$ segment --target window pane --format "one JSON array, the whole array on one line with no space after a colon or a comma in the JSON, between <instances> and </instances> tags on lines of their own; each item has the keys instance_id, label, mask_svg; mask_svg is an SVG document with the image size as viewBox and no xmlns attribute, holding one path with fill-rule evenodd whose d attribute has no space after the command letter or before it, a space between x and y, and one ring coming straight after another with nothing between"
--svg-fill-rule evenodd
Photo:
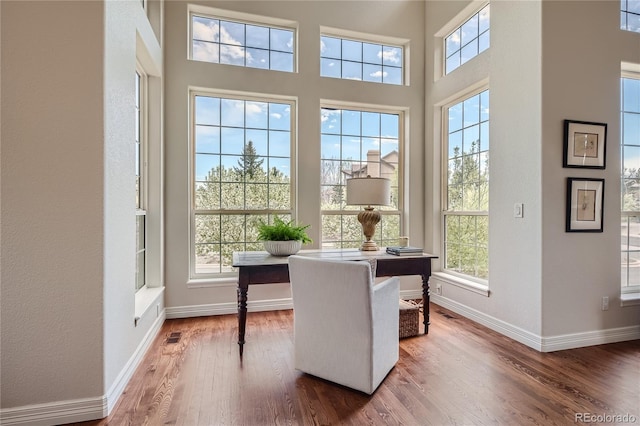
<instances>
[{"instance_id":1,"label":"window pane","mask_svg":"<svg viewBox=\"0 0 640 426\"><path fill-rule=\"evenodd\" d=\"M401 48L397 47L384 46L383 51L383 64L398 67L402 66L403 57L403 52Z\"/></svg>"},{"instance_id":2,"label":"window pane","mask_svg":"<svg viewBox=\"0 0 640 426\"><path fill-rule=\"evenodd\" d=\"M362 43L356 41L346 40L342 39L342 59L344 60L358 62L362 62Z\"/></svg>"},{"instance_id":3,"label":"window pane","mask_svg":"<svg viewBox=\"0 0 640 426\"><path fill-rule=\"evenodd\" d=\"M202 61L255 68L292 72L294 61L294 30L273 28L263 25L255 25L232 21L192 15L191 22L191 28L192 46L191 59Z\"/></svg>"},{"instance_id":4,"label":"window pane","mask_svg":"<svg viewBox=\"0 0 640 426\"><path fill-rule=\"evenodd\" d=\"M636 32L640 32L640 1L636 0L621 0L621 28L627 30Z\"/></svg>"},{"instance_id":5,"label":"window pane","mask_svg":"<svg viewBox=\"0 0 640 426\"><path fill-rule=\"evenodd\" d=\"M270 56L271 60L271 69L277 71L292 72L293 70L293 54L289 53L277 52L272 51Z\"/></svg>"},{"instance_id":6,"label":"window pane","mask_svg":"<svg viewBox=\"0 0 640 426\"><path fill-rule=\"evenodd\" d=\"M478 13L471 18L464 24L462 25L461 30L461 45L464 46L470 42L478 37Z\"/></svg>"},{"instance_id":7,"label":"window pane","mask_svg":"<svg viewBox=\"0 0 640 426\"><path fill-rule=\"evenodd\" d=\"M220 125L220 99L201 96L195 96L196 108L196 117L195 119L197 124L208 125Z\"/></svg>"},{"instance_id":8,"label":"window pane","mask_svg":"<svg viewBox=\"0 0 640 426\"><path fill-rule=\"evenodd\" d=\"M269 49L269 28L260 26L246 25L246 46L264 49Z\"/></svg>"},{"instance_id":9,"label":"window pane","mask_svg":"<svg viewBox=\"0 0 640 426\"><path fill-rule=\"evenodd\" d=\"M363 80L371 82L382 82L383 73L382 70L382 66L376 65L367 64L363 64Z\"/></svg>"},{"instance_id":10,"label":"window pane","mask_svg":"<svg viewBox=\"0 0 640 426\"><path fill-rule=\"evenodd\" d=\"M219 20L211 19L194 15L192 18L192 29L193 39L197 40L213 42L219 42Z\"/></svg>"},{"instance_id":11,"label":"window pane","mask_svg":"<svg viewBox=\"0 0 640 426\"><path fill-rule=\"evenodd\" d=\"M270 32L271 49L277 51L284 52L293 53L293 31L272 28Z\"/></svg>"},{"instance_id":12,"label":"window pane","mask_svg":"<svg viewBox=\"0 0 640 426\"><path fill-rule=\"evenodd\" d=\"M384 211L383 220L388 219L388 224L384 229L381 220L374 239L380 247L383 241L396 241L400 233L399 221L401 207L398 200L399 176L399 161L398 150L400 141L393 136L400 134L400 123L399 114L395 114L353 110L340 110L321 108L322 131L321 140L321 189L322 229L322 247L360 247L363 240L362 229L354 213L362 209L358 206L350 206L345 203L345 190L346 180L350 178L372 176L390 178L392 186L391 205L378 207ZM342 137L333 133L341 129ZM390 215L385 212L396 212ZM381 135L389 136L382 139ZM345 213L335 213L340 210ZM347 211L354 212L347 215Z\"/></svg>"},{"instance_id":13,"label":"window pane","mask_svg":"<svg viewBox=\"0 0 640 426\"><path fill-rule=\"evenodd\" d=\"M640 113L640 80L630 79L623 79L623 110L626 112L633 112Z\"/></svg>"},{"instance_id":14,"label":"window pane","mask_svg":"<svg viewBox=\"0 0 640 426\"><path fill-rule=\"evenodd\" d=\"M345 79L358 80L362 80L362 63L343 61L342 64L342 78Z\"/></svg>"},{"instance_id":15,"label":"window pane","mask_svg":"<svg viewBox=\"0 0 640 426\"><path fill-rule=\"evenodd\" d=\"M374 64L382 64L383 53L382 52L382 46L378 44L363 43L363 62Z\"/></svg>"},{"instance_id":16,"label":"window pane","mask_svg":"<svg viewBox=\"0 0 640 426\"><path fill-rule=\"evenodd\" d=\"M448 74L480 53L489 48L490 42L489 34L490 22L490 8L488 4L481 10L443 40L445 55L445 68L444 73Z\"/></svg>"},{"instance_id":17,"label":"window pane","mask_svg":"<svg viewBox=\"0 0 640 426\"><path fill-rule=\"evenodd\" d=\"M480 279L488 279L488 252L489 158L489 101L488 90L466 99L448 108L449 127L445 145L448 158L448 175L446 185L447 203L443 208L445 269ZM445 213L458 213L454 215Z\"/></svg>"},{"instance_id":18,"label":"window pane","mask_svg":"<svg viewBox=\"0 0 640 426\"><path fill-rule=\"evenodd\" d=\"M233 45L241 46L245 45L245 39L244 32L245 26L244 24L226 21L220 21L220 25L221 43Z\"/></svg>"},{"instance_id":19,"label":"window pane","mask_svg":"<svg viewBox=\"0 0 640 426\"><path fill-rule=\"evenodd\" d=\"M250 48L247 48L246 51L247 60L246 65L247 67L263 69L270 69L269 52L266 50Z\"/></svg>"},{"instance_id":20,"label":"window pane","mask_svg":"<svg viewBox=\"0 0 640 426\"><path fill-rule=\"evenodd\" d=\"M399 46L387 46L375 43L369 43L353 40L325 36L321 36L321 49L320 54L321 76L397 85L402 84L403 66L403 48Z\"/></svg>"},{"instance_id":21,"label":"window pane","mask_svg":"<svg viewBox=\"0 0 640 426\"><path fill-rule=\"evenodd\" d=\"M325 77L340 78L342 73L341 66L341 61L339 61L332 59L325 58L321 58L321 76Z\"/></svg>"},{"instance_id":22,"label":"window pane","mask_svg":"<svg viewBox=\"0 0 640 426\"><path fill-rule=\"evenodd\" d=\"M259 249L261 245L256 240L255 222L247 222L247 217L257 218L251 211L272 212L291 216L291 121L291 105L286 103L201 96L207 98L195 103L194 120L203 115L200 107L207 109L212 105L220 105L220 126L196 126L194 163L194 211L196 225L193 237L194 262L193 269L196 274L216 274L232 272L231 255L233 250Z\"/></svg>"},{"instance_id":23,"label":"window pane","mask_svg":"<svg viewBox=\"0 0 640 426\"><path fill-rule=\"evenodd\" d=\"M460 29L458 29L445 39L446 57L450 57L452 55L460 49Z\"/></svg>"},{"instance_id":24,"label":"window pane","mask_svg":"<svg viewBox=\"0 0 640 426\"><path fill-rule=\"evenodd\" d=\"M341 40L337 38L321 36L321 57L328 58L341 59L342 55L341 54Z\"/></svg>"},{"instance_id":25,"label":"window pane","mask_svg":"<svg viewBox=\"0 0 640 426\"><path fill-rule=\"evenodd\" d=\"M400 68L390 67L383 67L383 82L388 84L401 85L402 83L402 71Z\"/></svg>"}]
</instances>

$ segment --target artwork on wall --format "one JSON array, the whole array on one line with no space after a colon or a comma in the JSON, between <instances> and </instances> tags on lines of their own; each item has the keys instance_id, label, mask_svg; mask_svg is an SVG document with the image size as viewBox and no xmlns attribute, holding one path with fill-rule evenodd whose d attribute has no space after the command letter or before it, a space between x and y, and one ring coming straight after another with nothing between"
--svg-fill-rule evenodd
<instances>
[{"instance_id":1,"label":"artwork on wall","mask_svg":"<svg viewBox=\"0 0 640 426\"><path fill-rule=\"evenodd\" d=\"M603 211L604 189L604 179L580 178L574 178L568 177L567 182L566 221L566 232L603 232Z\"/></svg>"},{"instance_id":2,"label":"artwork on wall","mask_svg":"<svg viewBox=\"0 0 640 426\"><path fill-rule=\"evenodd\" d=\"M607 123L599 123L569 120L564 120L564 144L563 167L589 168L596 169L605 169L606 165L606 143Z\"/></svg>"}]
</instances>

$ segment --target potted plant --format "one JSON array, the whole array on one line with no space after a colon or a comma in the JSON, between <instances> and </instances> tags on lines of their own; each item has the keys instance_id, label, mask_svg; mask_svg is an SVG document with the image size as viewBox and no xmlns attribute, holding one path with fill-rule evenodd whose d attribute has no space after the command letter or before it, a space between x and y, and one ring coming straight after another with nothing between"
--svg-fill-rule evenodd
<instances>
[{"instance_id":1,"label":"potted plant","mask_svg":"<svg viewBox=\"0 0 640 426\"><path fill-rule=\"evenodd\" d=\"M293 220L286 222L279 217L275 216L273 220L273 224L268 224L261 220L258 226L258 240L263 242L266 251L275 256L285 256L297 253L303 244L312 242L305 230L311 225L301 225L295 224Z\"/></svg>"}]
</instances>

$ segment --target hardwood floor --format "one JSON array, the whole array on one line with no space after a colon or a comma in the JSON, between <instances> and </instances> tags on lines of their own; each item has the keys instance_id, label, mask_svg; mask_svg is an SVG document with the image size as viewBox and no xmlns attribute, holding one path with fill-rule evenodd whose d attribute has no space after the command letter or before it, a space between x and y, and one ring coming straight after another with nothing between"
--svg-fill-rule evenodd
<instances>
[{"instance_id":1,"label":"hardwood floor","mask_svg":"<svg viewBox=\"0 0 640 426\"><path fill-rule=\"evenodd\" d=\"M292 310L248 313L246 342L243 363L238 358L236 315L205 317L167 321L110 416L104 420L79 423L84 425L311 425L571 425L598 419L590 416L610 416L600 423L623 424L625 414L632 424L640 424L640 340L550 353L540 353L436 305L432 305L430 334L400 340L400 361L372 397L293 370L292 348Z\"/></svg>"}]
</instances>

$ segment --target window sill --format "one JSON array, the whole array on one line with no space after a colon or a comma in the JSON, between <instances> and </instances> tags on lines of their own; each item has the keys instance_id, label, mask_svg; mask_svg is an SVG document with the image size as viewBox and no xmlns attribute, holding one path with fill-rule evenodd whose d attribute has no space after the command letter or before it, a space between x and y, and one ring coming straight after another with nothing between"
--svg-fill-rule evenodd
<instances>
[{"instance_id":1,"label":"window sill","mask_svg":"<svg viewBox=\"0 0 640 426\"><path fill-rule=\"evenodd\" d=\"M626 294L621 294L620 298L621 302L620 304L622 307L631 306L635 306L640 305L640 293L624 293Z\"/></svg>"},{"instance_id":2,"label":"window sill","mask_svg":"<svg viewBox=\"0 0 640 426\"><path fill-rule=\"evenodd\" d=\"M187 288L191 289L198 288L205 288L228 287L232 286L236 287L238 283L238 279L237 275L235 276L231 276L216 278L207 278L191 279L187 281Z\"/></svg>"},{"instance_id":3,"label":"window sill","mask_svg":"<svg viewBox=\"0 0 640 426\"><path fill-rule=\"evenodd\" d=\"M443 283L455 286L487 297L489 297L490 293L488 285L483 284L460 277L442 272L436 272L432 274L432 278ZM433 290L434 286L432 284L431 289Z\"/></svg>"},{"instance_id":4,"label":"window sill","mask_svg":"<svg viewBox=\"0 0 640 426\"><path fill-rule=\"evenodd\" d=\"M136 325L141 318L145 315L163 293L164 291L164 287L144 287L137 291L135 295L135 316L134 320Z\"/></svg>"}]
</instances>

